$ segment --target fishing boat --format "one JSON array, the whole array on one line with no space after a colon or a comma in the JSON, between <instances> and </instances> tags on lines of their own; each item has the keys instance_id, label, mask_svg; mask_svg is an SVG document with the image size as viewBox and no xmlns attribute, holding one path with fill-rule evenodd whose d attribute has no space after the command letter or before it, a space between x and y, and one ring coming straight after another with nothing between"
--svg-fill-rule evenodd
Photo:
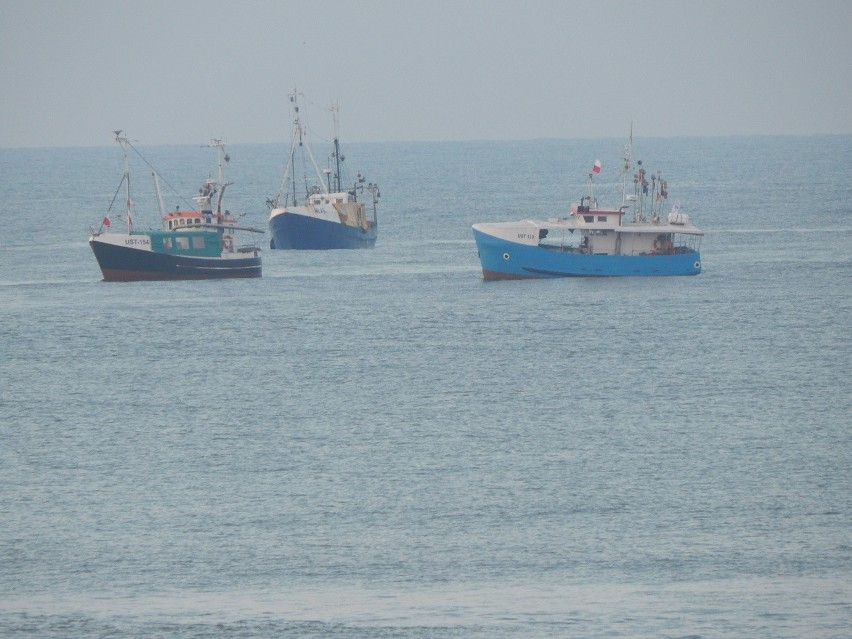
<instances>
[{"instance_id":1,"label":"fishing boat","mask_svg":"<svg viewBox=\"0 0 852 639\"><path fill-rule=\"evenodd\" d=\"M479 223L472 226L484 280L573 277L695 275L702 272L700 245L703 232L691 223L678 202L673 205L667 215L662 212L668 198L668 184L659 173L648 176L640 160L633 176L633 193L628 193L628 175L632 170L632 133L625 149L622 177L622 204L617 208L599 208L593 189L593 177L601 171L601 164L596 160L589 175L589 194L570 206L567 216L545 219L525 219L520 221Z\"/></svg>"},{"instance_id":2,"label":"fishing boat","mask_svg":"<svg viewBox=\"0 0 852 639\"><path fill-rule=\"evenodd\" d=\"M254 278L262 276L262 264L258 245L254 240L264 230L238 225L238 219L227 210L223 210L224 189L231 184L224 181L224 166L230 159L221 140L215 139L208 145L216 149L218 164L217 178L209 177L193 199L195 206L185 210L165 211L157 171L152 172L162 223L162 229L141 230L134 227L129 172L128 148L138 151L121 131L113 131L124 153L124 174L108 211L97 230L93 230L89 241L105 281L180 280L236 278ZM124 185L126 232L111 232L112 223L110 218L113 204Z\"/></svg>"},{"instance_id":3,"label":"fishing boat","mask_svg":"<svg viewBox=\"0 0 852 639\"><path fill-rule=\"evenodd\" d=\"M330 107L334 117L333 153L328 167L321 172L315 160L300 118L298 95L295 91L290 97L294 118L289 156L280 187L275 196L266 201L270 208L269 227L271 234L270 248L275 249L311 250L373 248L377 238L377 203L380 193L378 184L369 183L359 172L351 188L345 187L341 169L345 157L341 154L338 132L337 105ZM358 200L365 190L370 194L370 203Z\"/></svg>"}]
</instances>

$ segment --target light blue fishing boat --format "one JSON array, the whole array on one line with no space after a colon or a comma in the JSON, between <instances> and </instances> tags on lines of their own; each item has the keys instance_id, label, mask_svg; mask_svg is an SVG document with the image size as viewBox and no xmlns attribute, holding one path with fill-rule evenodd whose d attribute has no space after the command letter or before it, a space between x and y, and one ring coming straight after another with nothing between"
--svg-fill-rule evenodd
<instances>
[{"instance_id":1,"label":"light blue fishing boat","mask_svg":"<svg viewBox=\"0 0 852 639\"><path fill-rule=\"evenodd\" d=\"M485 280L570 277L696 275L702 271L700 244L704 232L690 223L688 215L676 203L666 216L662 210L668 198L668 186L660 174L650 175L650 184L641 160L633 176L634 192L628 196L627 176L632 170L632 138L625 149L622 183L622 205L616 209L599 209L593 190L593 176L601 170L597 160L589 177L589 195L570 207L568 216L543 220L527 219L514 222L477 223L472 227ZM627 222L628 209L632 209L631 219Z\"/></svg>"}]
</instances>

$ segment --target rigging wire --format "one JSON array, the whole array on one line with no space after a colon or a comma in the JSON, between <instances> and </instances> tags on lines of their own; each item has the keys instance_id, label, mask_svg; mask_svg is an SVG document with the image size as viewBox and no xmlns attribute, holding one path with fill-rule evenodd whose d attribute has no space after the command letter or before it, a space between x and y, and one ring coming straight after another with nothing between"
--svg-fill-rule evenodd
<instances>
[{"instance_id":1,"label":"rigging wire","mask_svg":"<svg viewBox=\"0 0 852 639\"><path fill-rule=\"evenodd\" d=\"M124 174L118 186L110 204L107 213L111 212L113 205L122 186L128 175Z\"/></svg>"},{"instance_id":2,"label":"rigging wire","mask_svg":"<svg viewBox=\"0 0 852 639\"><path fill-rule=\"evenodd\" d=\"M184 203L189 209L196 210L194 205L187 202L186 198L161 175L156 169L129 140L127 143L142 160L157 176L161 180L168 186L178 199Z\"/></svg>"}]
</instances>

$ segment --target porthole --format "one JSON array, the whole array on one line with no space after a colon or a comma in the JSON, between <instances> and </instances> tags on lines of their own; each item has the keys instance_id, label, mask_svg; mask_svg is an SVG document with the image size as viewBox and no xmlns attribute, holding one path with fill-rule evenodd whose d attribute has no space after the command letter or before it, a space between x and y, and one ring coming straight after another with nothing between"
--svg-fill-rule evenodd
<instances>
[{"instance_id":1,"label":"porthole","mask_svg":"<svg viewBox=\"0 0 852 639\"><path fill-rule=\"evenodd\" d=\"M507 252L503 254L503 259L505 260L509 260L510 258L510 254Z\"/></svg>"}]
</instances>

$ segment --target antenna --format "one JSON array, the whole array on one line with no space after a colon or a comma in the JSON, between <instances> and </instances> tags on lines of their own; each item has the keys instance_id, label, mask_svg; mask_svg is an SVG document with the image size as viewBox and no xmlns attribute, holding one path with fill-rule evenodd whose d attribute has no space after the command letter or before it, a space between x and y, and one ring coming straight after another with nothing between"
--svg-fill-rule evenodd
<instances>
[{"instance_id":1,"label":"antenna","mask_svg":"<svg viewBox=\"0 0 852 639\"><path fill-rule=\"evenodd\" d=\"M628 143L625 145L624 149L622 173L622 210L626 207L627 197L627 176L631 170L632 156L633 130L633 123L631 120Z\"/></svg>"}]
</instances>

